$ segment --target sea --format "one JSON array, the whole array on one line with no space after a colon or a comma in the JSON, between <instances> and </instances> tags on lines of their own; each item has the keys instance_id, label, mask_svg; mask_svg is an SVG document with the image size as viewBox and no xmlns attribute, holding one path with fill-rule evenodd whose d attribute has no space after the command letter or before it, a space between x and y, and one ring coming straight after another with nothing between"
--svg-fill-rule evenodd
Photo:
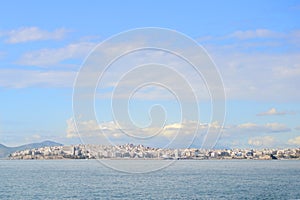
<instances>
[{"instance_id":1,"label":"sea","mask_svg":"<svg viewBox=\"0 0 300 200\"><path fill-rule=\"evenodd\" d=\"M173 162L162 160L114 160L108 161L115 166L120 166L117 170L97 160L0 160L0 199L97 199L215 199L300 199L300 160L187 160L181 160ZM136 169L145 165L154 166L166 166L155 170L145 172L141 169L136 173L133 171L122 171L122 166L127 166L126 170L132 166Z\"/></svg>"}]
</instances>

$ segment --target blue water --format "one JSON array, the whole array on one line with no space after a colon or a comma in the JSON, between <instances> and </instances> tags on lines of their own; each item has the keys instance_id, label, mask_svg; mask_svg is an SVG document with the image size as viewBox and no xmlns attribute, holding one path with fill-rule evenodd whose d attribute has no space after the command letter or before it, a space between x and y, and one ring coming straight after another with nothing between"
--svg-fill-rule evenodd
<instances>
[{"instance_id":1,"label":"blue water","mask_svg":"<svg viewBox=\"0 0 300 200\"><path fill-rule=\"evenodd\" d=\"M107 168L95 160L17 160L13 161L7 160L0 160L0 198L3 199L300 199L300 161L265 161L243 160L206 160L202 161L182 160L176 162L165 169L150 173L134 174L123 173ZM160 162L166 162L157 160L113 160L119 165L137 165L141 162L146 162L150 165Z\"/></svg>"}]
</instances>

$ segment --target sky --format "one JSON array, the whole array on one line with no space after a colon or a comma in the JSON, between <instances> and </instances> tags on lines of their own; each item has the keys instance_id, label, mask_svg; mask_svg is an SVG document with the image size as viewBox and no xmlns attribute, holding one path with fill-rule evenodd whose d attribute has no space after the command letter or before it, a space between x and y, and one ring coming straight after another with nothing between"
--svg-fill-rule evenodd
<instances>
[{"instance_id":1,"label":"sky","mask_svg":"<svg viewBox=\"0 0 300 200\"><path fill-rule=\"evenodd\" d=\"M172 142L174 147L201 146L208 129L212 135L221 133L216 140L217 147L262 148L273 148L300 147L300 95L298 87L300 83L300 1L168 1L91 1L87 2L55 1L42 2L38 1L12 1L2 2L0 12L0 143L11 146L46 140L51 140L67 144L88 143L92 142L118 144L130 142L141 143L151 146L164 146ZM82 117L74 108L74 88L78 74L98 44L126 31L146 27L156 27L174 31L184 35L203 47L213 62L221 78L225 93L224 120L212 117L212 102L209 98L209 91L203 89L205 84L190 66L166 52L140 51L118 61L111 66L97 87L95 100L96 120ZM130 111L130 118L138 128L129 127L119 130L122 118L116 123L116 117L112 113L111 95L120 80L133 65L150 63L151 59L176 68L181 76L173 75L167 71L156 70L140 72L139 76L129 77L126 83L145 80L149 77L157 77L171 84L171 90L158 85L140 88L129 102L120 95L114 97L115 108L122 108L124 101ZM122 49L148 42L165 44L167 42L159 39L159 34L148 35L148 40L143 42L144 37L138 37L134 40L127 39L114 43L111 49L106 48L105 55L113 54L112 48ZM190 97L180 81L180 77L193 86L193 90L199 98L192 104L186 99L178 102L171 92L179 90L184 97ZM198 106L200 119L181 115L182 107L193 112L193 106ZM184 42L180 47L187 52L191 51ZM162 131L158 127L160 119L164 121ZM192 131L198 126L197 132ZM145 137L140 139L132 136ZM125 90L119 90L126 95ZM158 124L153 123L158 118Z\"/></svg>"}]
</instances>

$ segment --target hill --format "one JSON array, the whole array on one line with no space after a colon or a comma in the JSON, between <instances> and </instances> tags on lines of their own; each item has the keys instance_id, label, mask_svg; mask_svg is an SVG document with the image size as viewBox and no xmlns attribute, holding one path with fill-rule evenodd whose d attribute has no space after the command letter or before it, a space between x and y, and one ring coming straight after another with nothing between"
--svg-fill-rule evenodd
<instances>
[{"instance_id":1,"label":"hill","mask_svg":"<svg viewBox=\"0 0 300 200\"><path fill-rule=\"evenodd\" d=\"M32 149L45 147L50 146L62 146L62 144L51 141L43 141L45 142L37 143L33 143L20 146L14 147L8 147L2 144L0 144L0 158L5 158L9 156L9 154L14 153L12 152L20 151L28 149Z\"/></svg>"}]
</instances>

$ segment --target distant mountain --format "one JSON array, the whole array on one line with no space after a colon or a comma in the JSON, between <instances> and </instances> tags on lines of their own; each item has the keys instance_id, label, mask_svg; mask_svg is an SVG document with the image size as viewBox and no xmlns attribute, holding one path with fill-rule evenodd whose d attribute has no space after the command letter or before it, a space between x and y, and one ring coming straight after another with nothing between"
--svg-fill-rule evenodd
<instances>
[{"instance_id":1,"label":"distant mountain","mask_svg":"<svg viewBox=\"0 0 300 200\"><path fill-rule=\"evenodd\" d=\"M5 146L1 144L0 145L0 158L6 157L6 156L10 154L9 151L10 153L10 148Z\"/></svg>"},{"instance_id":2,"label":"distant mountain","mask_svg":"<svg viewBox=\"0 0 300 200\"><path fill-rule=\"evenodd\" d=\"M63 144L58 143L51 141L43 141L45 142L37 143L33 143L20 146L14 147L8 147L4 145L0 144L0 158L4 158L9 156L12 153L18 151L20 151L28 149L32 149L45 147L50 146L62 146Z\"/></svg>"}]
</instances>

